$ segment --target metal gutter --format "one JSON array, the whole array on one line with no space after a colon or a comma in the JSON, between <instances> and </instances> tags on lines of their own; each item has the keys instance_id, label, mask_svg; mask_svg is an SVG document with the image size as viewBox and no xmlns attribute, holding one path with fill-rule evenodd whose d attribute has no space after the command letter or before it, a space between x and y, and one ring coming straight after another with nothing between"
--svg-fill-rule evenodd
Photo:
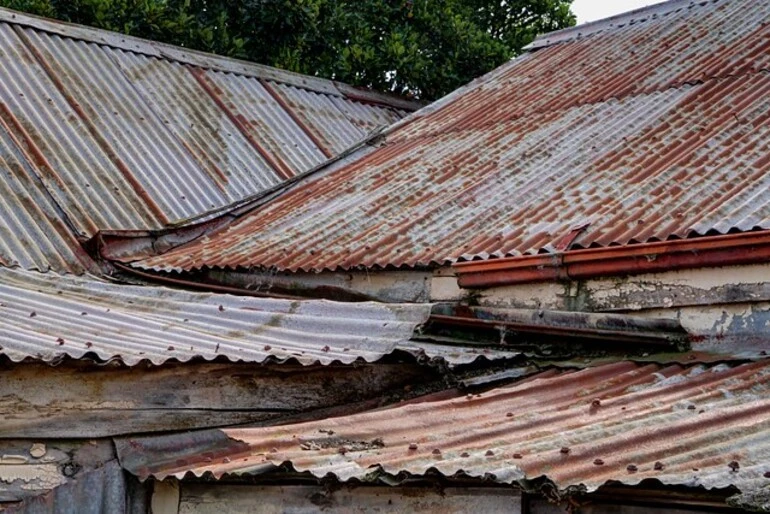
<instances>
[{"instance_id":1,"label":"metal gutter","mask_svg":"<svg viewBox=\"0 0 770 514\"><path fill-rule=\"evenodd\" d=\"M770 261L770 231L764 230L744 233L647 243L591 249L572 250L547 254L458 263L453 266L458 278L458 284L464 288L480 288L560 280L572 280L670 271L682 269L760 263Z\"/></svg>"},{"instance_id":2,"label":"metal gutter","mask_svg":"<svg viewBox=\"0 0 770 514\"><path fill-rule=\"evenodd\" d=\"M566 344L581 340L593 340L624 344L663 346L673 346L687 343L688 335L677 319L653 319L617 314L574 312L549 310L509 309L459 306L448 304L438 304L433 307L425 332L442 328L480 330L497 330L512 334L531 335L541 338L545 336L556 336L558 341Z\"/></svg>"}]
</instances>

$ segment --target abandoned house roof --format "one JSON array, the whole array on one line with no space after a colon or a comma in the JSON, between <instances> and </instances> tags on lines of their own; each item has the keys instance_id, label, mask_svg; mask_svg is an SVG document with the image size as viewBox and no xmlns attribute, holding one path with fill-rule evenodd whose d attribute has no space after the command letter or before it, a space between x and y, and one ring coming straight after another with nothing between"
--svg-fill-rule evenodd
<instances>
[{"instance_id":1,"label":"abandoned house roof","mask_svg":"<svg viewBox=\"0 0 770 514\"><path fill-rule=\"evenodd\" d=\"M646 479L658 479L661 483L710 488L737 487L741 492L754 491L770 485L770 360L748 364L704 366L637 364L626 361L578 371L548 371L492 391L445 400L430 401L306 423L272 427L231 429L119 441L117 447L122 465L140 478L213 474L217 479L225 474L263 473L288 462L296 471L308 471L317 477L332 475L341 480L373 481L385 475L389 482L436 470L445 476L463 475L535 487L541 478L552 482L559 491L575 488L591 491L611 481L634 485Z\"/></svg>"},{"instance_id":2,"label":"abandoned house roof","mask_svg":"<svg viewBox=\"0 0 770 514\"><path fill-rule=\"evenodd\" d=\"M670 2L667 7L623 18L581 32L577 29L539 39L531 51L389 128L371 143L381 146L373 152L363 150L347 165L318 172L290 186L280 197L233 212L237 220L173 251L136 262L137 267L167 271L254 266L295 271L427 266L458 261L539 253L561 249L618 245L770 228L770 23L770 0L711 0L699 2Z\"/></svg>"},{"instance_id":3,"label":"abandoned house roof","mask_svg":"<svg viewBox=\"0 0 770 514\"><path fill-rule=\"evenodd\" d=\"M31 358L51 362L66 356L76 358L93 355L102 360L117 359L131 366L145 360L157 364L170 360L187 361L197 356L208 360L224 357L232 361L254 362L295 360L302 364L352 363L357 360L372 362L397 350L417 355L440 358L451 364L469 363L479 358L495 359L516 356L513 351L452 346L412 340L415 330L429 318L431 306L427 304L344 303L321 300L299 301L183 291L164 287L119 285L88 276L61 275L0 268L0 353L15 361Z\"/></svg>"},{"instance_id":4,"label":"abandoned house roof","mask_svg":"<svg viewBox=\"0 0 770 514\"><path fill-rule=\"evenodd\" d=\"M364 138L370 132L399 120L418 104L356 89L347 85L90 28L67 24L0 9L0 142L5 148L2 159L5 181L37 182L67 219L78 237L91 237L99 230L157 229L258 194L337 155ZM60 243L39 241L40 245Z\"/></svg>"}]
</instances>

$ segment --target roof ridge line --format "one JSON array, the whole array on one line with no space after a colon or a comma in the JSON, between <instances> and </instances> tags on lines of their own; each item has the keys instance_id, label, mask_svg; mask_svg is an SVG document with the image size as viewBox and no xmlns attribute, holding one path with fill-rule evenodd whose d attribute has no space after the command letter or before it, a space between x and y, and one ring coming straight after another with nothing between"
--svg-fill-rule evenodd
<instances>
[{"instance_id":1,"label":"roof ridge line","mask_svg":"<svg viewBox=\"0 0 770 514\"><path fill-rule=\"evenodd\" d=\"M532 51L558 44L586 37L609 29L620 28L634 23L645 22L652 18L665 15L678 10L717 2L722 0L670 0L625 12L616 15L567 28L539 35L533 42L523 48L524 51Z\"/></svg>"},{"instance_id":2,"label":"roof ridge line","mask_svg":"<svg viewBox=\"0 0 770 514\"><path fill-rule=\"evenodd\" d=\"M183 47L99 28L47 18L0 7L0 23L25 27L69 38L83 41L160 59L164 59L212 70L285 83L292 86L316 92L346 98L350 97L349 90L357 89L353 86L325 78L302 74L258 63ZM362 89L354 100L410 110L419 109L419 104L384 93Z\"/></svg>"}]
</instances>

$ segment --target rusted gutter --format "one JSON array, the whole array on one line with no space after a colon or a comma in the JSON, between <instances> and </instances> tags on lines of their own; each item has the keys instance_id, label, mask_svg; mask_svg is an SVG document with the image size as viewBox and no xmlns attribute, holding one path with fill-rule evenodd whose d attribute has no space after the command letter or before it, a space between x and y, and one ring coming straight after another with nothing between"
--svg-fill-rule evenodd
<instances>
[{"instance_id":1,"label":"rusted gutter","mask_svg":"<svg viewBox=\"0 0 770 514\"><path fill-rule=\"evenodd\" d=\"M567 251L547 254L462 263L453 265L461 288L479 288L559 280L573 280L612 276L620 276L695 268L770 262L770 231L754 231L745 233L661 242L636 244L621 246Z\"/></svg>"},{"instance_id":2,"label":"rusted gutter","mask_svg":"<svg viewBox=\"0 0 770 514\"><path fill-rule=\"evenodd\" d=\"M174 278L166 275L145 272L117 262L110 263L117 269L125 273L133 275L146 281L163 285L173 286L185 289L200 290L207 292L256 297L265 298L274 298L294 300L303 299L295 296L267 293L240 288L200 282L178 278Z\"/></svg>"},{"instance_id":3,"label":"rusted gutter","mask_svg":"<svg viewBox=\"0 0 770 514\"><path fill-rule=\"evenodd\" d=\"M427 332L440 327L470 330L500 330L512 335L554 336L559 340L568 343L577 340L609 341L615 343L628 343L638 345L667 346L676 346L686 344L690 338L677 319L661 319L615 314L545 310L488 308L460 306L451 304L438 304L433 307Z\"/></svg>"}]
</instances>

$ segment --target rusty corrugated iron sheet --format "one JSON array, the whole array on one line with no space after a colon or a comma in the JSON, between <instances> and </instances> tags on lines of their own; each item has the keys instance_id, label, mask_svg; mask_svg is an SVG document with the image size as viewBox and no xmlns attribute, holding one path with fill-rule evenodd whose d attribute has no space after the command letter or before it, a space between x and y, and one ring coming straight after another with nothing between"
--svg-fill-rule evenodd
<instances>
[{"instance_id":1,"label":"rusty corrugated iron sheet","mask_svg":"<svg viewBox=\"0 0 770 514\"><path fill-rule=\"evenodd\" d=\"M6 163L2 170L6 181L39 181L78 237L91 237L99 230L156 229L223 207L266 190L321 163L364 136L363 126L380 126L402 117L409 103L399 100L390 105L384 95L369 94L368 103L350 97L334 82L194 52L103 31L50 21L0 9L0 136L9 150L3 154L20 161L18 167ZM298 92L292 103L280 102L263 87L266 82ZM54 261L30 266L71 272L76 264L63 265ZM300 122L304 112L314 112L307 127ZM22 256L11 258L25 265ZM345 116L344 107L356 115Z\"/></svg>"},{"instance_id":2,"label":"rusty corrugated iron sheet","mask_svg":"<svg viewBox=\"0 0 770 514\"><path fill-rule=\"evenodd\" d=\"M213 473L216 478L229 473L260 473L287 462L300 471L308 471L319 478L330 474L341 480L375 480L382 475L422 475L434 469L447 476L462 474L526 486L534 479L547 478L561 491L575 488L591 491L610 481L633 485L650 478L664 483L711 489L733 486L745 493L770 485L770 360L734 366L665 366L620 362L578 371L549 371L479 395L408 405L337 418L285 426L223 430L232 441L225 443L221 435L178 435L159 440L127 440L117 445L122 464L139 477ZM185 452L187 438L193 443L193 451ZM209 447L201 438L211 438Z\"/></svg>"},{"instance_id":3,"label":"rusty corrugated iron sheet","mask_svg":"<svg viewBox=\"0 0 770 514\"><path fill-rule=\"evenodd\" d=\"M581 35L577 29L549 47L546 43L386 131L379 148L347 166L299 183L278 199L249 211L227 229L162 256L139 262L140 267L164 270L261 266L293 271L426 266L453 262L588 247L617 245L770 228L770 0L712 0L701 2L676 2L654 15L637 14Z\"/></svg>"},{"instance_id":4,"label":"rusty corrugated iron sheet","mask_svg":"<svg viewBox=\"0 0 770 514\"><path fill-rule=\"evenodd\" d=\"M64 356L79 358L91 353L103 360L118 359L131 366L145 360L157 364L173 359L183 361L198 357L210 360L222 356L232 361L258 362L295 360L302 364L364 361L371 362L397 351L443 360L452 364L468 363L480 358L494 359L517 356L517 352L452 346L412 340L415 330L427 320L431 309L429 304L342 303L327 301L295 301L182 291L163 287L118 285L93 278L0 268L0 353L17 362L27 358L54 361Z\"/></svg>"}]
</instances>

